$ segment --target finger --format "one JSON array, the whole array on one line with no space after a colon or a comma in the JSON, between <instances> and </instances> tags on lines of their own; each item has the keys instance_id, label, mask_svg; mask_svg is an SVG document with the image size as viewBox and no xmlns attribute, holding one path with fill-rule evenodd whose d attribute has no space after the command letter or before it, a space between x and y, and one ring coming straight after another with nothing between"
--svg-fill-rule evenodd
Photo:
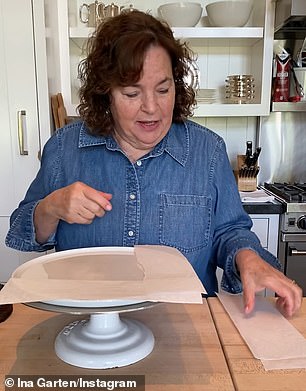
<instances>
[{"instance_id":1,"label":"finger","mask_svg":"<svg viewBox=\"0 0 306 391\"><path fill-rule=\"evenodd\" d=\"M112 198L112 194L103 192L100 192L103 197L104 198L108 201L110 201ZM110 202L106 203L104 208L106 211L110 211L112 208L112 206Z\"/></svg>"},{"instance_id":2,"label":"finger","mask_svg":"<svg viewBox=\"0 0 306 391\"><path fill-rule=\"evenodd\" d=\"M286 299L288 298L279 297L276 301L276 306L283 316L287 317L292 317L295 311L294 312L294 308L293 303Z\"/></svg>"},{"instance_id":3,"label":"finger","mask_svg":"<svg viewBox=\"0 0 306 391\"><path fill-rule=\"evenodd\" d=\"M293 302L293 312L295 312L299 310L302 304L303 296L303 292L301 288L293 281L293 283L291 283L291 286L293 290L294 299Z\"/></svg>"},{"instance_id":4,"label":"finger","mask_svg":"<svg viewBox=\"0 0 306 391\"><path fill-rule=\"evenodd\" d=\"M287 317L291 317L294 313L298 311L302 304L302 292L301 288L290 280L286 278L286 285L282 289L278 290L276 288L276 292L278 296L276 303L277 307L283 315Z\"/></svg>"},{"instance_id":5,"label":"finger","mask_svg":"<svg viewBox=\"0 0 306 391\"><path fill-rule=\"evenodd\" d=\"M103 192L100 192L102 196L108 200L111 200L112 198L112 194Z\"/></svg>"},{"instance_id":6,"label":"finger","mask_svg":"<svg viewBox=\"0 0 306 391\"><path fill-rule=\"evenodd\" d=\"M109 202L112 197L113 196L109 193L98 191L88 186L84 189L84 193L85 197L95 202L96 203L106 211L111 211L112 207L111 203Z\"/></svg>"},{"instance_id":7,"label":"finger","mask_svg":"<svg viewBox=\"0 0 306 391\"><path fill-rule=\"evenodd\" d=\"M93 220L92 218L88 218L87 216L83 215L80 213L76 213L74 214L69 214L64 220L69 224L91 224Z\"/></svg>"},{"instance_id":8,"label":"finger","mask_svg":"<svg viewBox=\"0 0 306 391\"><path fill-rule=\"evenodd\" d=\"M248 314L252 312L254 308L255 304L255 291L252 289L248 287L244 287L243 292L244 305L245 313Z\"/></svg>"},{"instance_id":9,"label":"finger","mask_svg":"<svg viewBox=\"0 0 306 391\"><path fill-rule=\"evenodd\" d=\"M256 283L255 283L253 274L248 270L243 268L241 268L240 273L243 291L244 310L246 314L248 314L252 312L254 308L255 304Z\"/></svg>"},{"instance_id":10,"label":"finger","mask_svg":"<svg viewBox=\"0 0 306 391\"><path fill-rule=\"evenodd\" d=\"M301 287L298 286L296 287L298 291L297 293L298 299L296 301L296 305L295 310L299 310L301 308L303 300L303 291Z\"/></svg>"},{"instance_id":11,"label":"finger","mask_svg":"<svg viewBox=\"0 0 306 391\"><path fill-rule=\"evenodd\" d=\"M86 217L91 218L91 213L92 215L92 220L96 217L103 217L107 211L107 209L105 209L101 206L93 202L93 203L89 204L91 205L86 204L85 207L88 211L88 215L86 215ZM110 208L109 210L111 210Z\"/></svg>"},{"instance_id":12,"label":"finger","mask_svg":"<svg viewBox=\"0 0 306 391\"><path fill-rule=\"evenodd\" d=\"M93 221L94 217L102 217L105 215L106 211L105 209L95 202L89 201L83 206L84 210L84 217L88 218L89 219L91 218Z\"/></svg>"}]
</instances>

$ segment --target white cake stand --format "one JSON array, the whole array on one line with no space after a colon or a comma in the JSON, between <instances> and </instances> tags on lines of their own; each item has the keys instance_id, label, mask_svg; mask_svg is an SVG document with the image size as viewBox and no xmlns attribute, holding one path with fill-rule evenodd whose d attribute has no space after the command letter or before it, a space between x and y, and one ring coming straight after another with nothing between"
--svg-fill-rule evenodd
<instances>
[{"instance_id":1,"label":"white cake stand","mask_svg":"<svg viewBox=\"0 0 306 391\"><path fill-rule=\"evenodd\" d=\"M66 326L57 336L55 342L55 352L60 359L67 363L78 367L94 369L103 369L126 366L141 360L150 354L154 347L154 336L150 329L140 322L132 319L121 319L119 313L145 309L157 304L152 302L142 302L134 304L121 306L101 307L70 307L40 302L25 303L26 305L36 308L56 312L61 312L75 314L90 314L89 319L76 320Z\"/></svg>"}]
</instances>

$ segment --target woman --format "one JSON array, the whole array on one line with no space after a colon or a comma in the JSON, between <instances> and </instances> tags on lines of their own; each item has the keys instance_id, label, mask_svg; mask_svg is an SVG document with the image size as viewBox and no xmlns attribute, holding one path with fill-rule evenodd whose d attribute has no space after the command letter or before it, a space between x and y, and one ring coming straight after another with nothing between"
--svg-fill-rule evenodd
<instances>
[{"instance_id":1,"label":"woman","mask_svg":"<svg viewBox=\"0 0 306 391\"><path fill-rule=\"evenodd\" d=\"M250 230L252 222L243 209L222 138L205 128L186 119L192 114L195 97L193 90L185 83L192 54L185 45L174 39L170 28L148 14L135 11L113 18L99 26L89 48L89 55L80 68L81 86L79 112L83 121L66 126L51 137L44 149L41 168L23 200L11 216L11 227L6 240L7 245L23 251L43 251L54 246L57 251L81 247L104 246L132 246L138 244L161 244L175 247L187 257L210 295L217 291L216 266L224 270L222 285L228 292L239 293L243 288L246 314L253 310L256 292L265 288L273 289L279 296L277 303L284 314L290 317L301 305L301 289L278 270L279 263L272 255L262 248L257 237Z\"/></svg>"}]
</instances>

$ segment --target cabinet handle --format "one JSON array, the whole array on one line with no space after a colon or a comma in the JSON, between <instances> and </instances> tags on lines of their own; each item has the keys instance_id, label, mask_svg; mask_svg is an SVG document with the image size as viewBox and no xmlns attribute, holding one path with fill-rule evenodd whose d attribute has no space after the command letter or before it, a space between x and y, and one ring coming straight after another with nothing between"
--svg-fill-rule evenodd
<instances>
[{"instance_id":1,"label":"cabinet handle","mask_svg":"<svg viewBox=\"0 0 306 391\"><path fill-rule=\"evenodd\" d=\"M18 139L20 155L28 155L27 145L27 141L26 134L27 136L26 117L26 112L25 110L22 110L18 111Z\"/></svg>"},{"instance_id":2,"label":"cabinet handle","mask_svg":"<svg viewBox=\"0 0 306 391\"><path fill-rule=\"evenodd\" d=\"M290 255L301 255L305 256L306 255L306 251L300 250L302 251L295 249L297 248L291 248L290 246Z\"/></svg>"}]
</instances>

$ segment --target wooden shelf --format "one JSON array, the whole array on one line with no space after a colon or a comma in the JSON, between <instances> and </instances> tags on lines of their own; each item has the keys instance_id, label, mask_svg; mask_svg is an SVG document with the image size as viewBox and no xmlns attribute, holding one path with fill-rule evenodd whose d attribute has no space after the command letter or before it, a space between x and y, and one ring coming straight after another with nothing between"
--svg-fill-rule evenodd
<instances>
[{"instance_id":1,"label":"wooden shelf","mask_svg":"<svg viewBox=\"0 0 306 391\"><path fill-rule=\"evenodd\" d=\"M81 38L86 39L90 36L92 35L95 30L94 28L88 27L70 27L69 30L69 37L72 38Z\"/></svg>"},{"instance_id":2,"label":"wooden shelf","mask_svg":"<svg viewBox=\"0 0 306 391\"><path fill-rule=\"evenodd\" d=\"M220 39L239 38L243 38L247 39L250 38L263 38L263 27L247 27L237 28L219 27L197 27L181 28L177 27L172 29L176 37L193 38L213 38Z\"/></svg>"},{"instance_id":3,"label":"wooden shelf","mask_svg":"<svg viewBox=\"0 0 306 391\"><path fill-rule=\"evenodd\" d=\"M271 111L274 112L306 112L306 101L302 101L304 102L272 102L272 107Z\"/></svg>"},{"instance_id":4,"label":"wooden shelf","mask_svg":"<svg viewBox=\"0 0 306 391\"><path fill-rule=\"evenodd\" d=\"M254 103L242 104L228 104L226 103L222 104L214 103L212 104L202 104L198 106L195 110L194 115L196 117L218 117L222 116L225 117L254 116L258 116L259 111L261 115L269 115L269 109L267 112L263 112L263 108L261 104Z\"/></svg>"},{"instance_id":5,"label":"wooden shelf","mask_svg":"<svg viewBox=\"0 0 306 391\"><path fill-rule=\"evenodd\" d=\"M177 27L172 29L174 34L177 38L195 38L222 39L229 39L233 38L246 39L259 39L263 38L264 32L263 27L247 27L238 28L201 27L185 27L183 28ZM71 27L69 30L69 34L70 38L87 38L94 32L95 28L85 27Z\"/></svg>"}]
</instances>

